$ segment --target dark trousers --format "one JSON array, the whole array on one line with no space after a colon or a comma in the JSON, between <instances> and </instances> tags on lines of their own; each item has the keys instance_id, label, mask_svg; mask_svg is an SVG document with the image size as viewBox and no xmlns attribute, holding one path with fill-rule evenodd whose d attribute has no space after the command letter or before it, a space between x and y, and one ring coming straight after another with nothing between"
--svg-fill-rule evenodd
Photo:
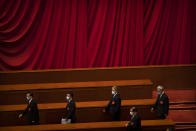
<instances>
[{"instance_id":1,"label":"dark trousers","mask_svg":"<svg viewBox=\"0 0 196 131\"><path fill-rule=\"evenodd\" d=\"M111 114L112 118L112 121L120 121L120 113L115 113Z\"/></svg>"},{"instance_id":2,"label":"dark trousers","mask_svg":"<svg viewBox=\"0 0 196 131\"><path fill-rule=\"evenodd\" d=\"M39 125L39 122L29 122L30 125Z\"/></svg>"},{"instance_id":3,"label":"dark trousers","mask_svg":"<svg viewBox=\"0 0 196 131\"><path fill-rule=\"evenodd\" d=\"M76 123L76 118L72 118L71 121L71 123Z\"/></svg>"},{"instance_id":4,"label":"dark trousers","mask_svg":"<svg viewBox=\"0 0 196 131\"><path fill-rule=\"evenodd\" d=\"M128 130L126 131L143 131L141 130L143 129L139 128L136 129L130 126L129 125L126 129Z\"/></svg>"},{"instance_id":5,"label":"dark trousers","mask_svg":"<svg viewBox=\"0 0 196 131\"><path fill-rule=\"evenodd\" d=\"M166 118L164 114L158 113L158 118L161 119L165 119Z\"/></svg>"}]
</instances>

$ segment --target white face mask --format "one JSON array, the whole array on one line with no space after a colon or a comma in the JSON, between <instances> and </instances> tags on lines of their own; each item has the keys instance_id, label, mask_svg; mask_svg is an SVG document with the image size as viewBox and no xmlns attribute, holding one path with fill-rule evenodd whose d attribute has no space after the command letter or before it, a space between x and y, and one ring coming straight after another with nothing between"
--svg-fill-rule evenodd
<instances>
[{"instance_id":1,"label":"white face mask","mask_svg":"<svg viewBox=\"0 0 196 131\"><path fill-rule=\"evenodd\" d=\"M67 95L66 98L68 101L70 99Z\"/></svg>"},{"instance_id":2,"label":"white face mask","mask_svg":"<svg viewBox=\"0 0 196 131\"><path fill-rule=\"evenodd\" d=\"M116 92L112 91L112 95L116 94L114 93Z\"/></svg>"},{"instance_id":3,"label":"white face mask","mask_svg":"<svg viewBox=\"0 0 196 131\"><path fill-rule=\"evenodd\" d=\"M26 97L26 98L29 102L30 98L30 97Z\"/></svg>"},{"instance_id":4,"label":"white face mask","mask_svg":"<svg viewBox=\"0 0 196 131\"><path fill-rule=\"evenodd\" d=\"M133 115L133 112L130 112L130 115Z\"/></svg>"}]
</instances>

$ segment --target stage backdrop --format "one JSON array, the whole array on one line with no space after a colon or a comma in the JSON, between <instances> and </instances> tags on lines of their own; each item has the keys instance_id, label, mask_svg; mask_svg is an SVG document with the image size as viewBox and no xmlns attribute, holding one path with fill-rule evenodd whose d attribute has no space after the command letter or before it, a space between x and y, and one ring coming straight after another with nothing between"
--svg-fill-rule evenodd
<instances>
[{"instance_id":1,"label":"stage backdrop","mask_svg":"<svg viewBox=\"0 0 196 131\"><path fill-rule=\"evenodd\" d=\"M196 63L196 0L0 0L0 70L15 70L48 69L71 68L98 67L128 66L135 65L145 65L178 64L187 64Z\"/></svg>"}]
</instances>

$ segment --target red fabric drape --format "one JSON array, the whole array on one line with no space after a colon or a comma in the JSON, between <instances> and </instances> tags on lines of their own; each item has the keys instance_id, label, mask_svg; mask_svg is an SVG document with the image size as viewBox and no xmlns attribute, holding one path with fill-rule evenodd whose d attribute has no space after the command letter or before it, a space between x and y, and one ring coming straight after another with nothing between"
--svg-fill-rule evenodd
<instances>
[{"instance_id":1,"label":"red fabric drape","mask_svg":"<svg viewBox=\"0 0 196 131\"><path fill-rule=\"evenodd\" d=\"M168 64L190 64L196 62L196 0L0 0L0 70L45 69L71 68L86 67L130 66L135 65Z\"/></svg>"},{"instance_id":2,"label":"red fabric drape","mask_svg":"<svg viewBox=\"0 0 196 131\"><path fill-rule=\"evenodd\" d=\"M196 43L196 9L195 11L196 1L194 0L144 0L144 44L145 64L180 64L180 63L184 64L195 63L196 61L196 47L195 49Z\"/></svg>"},{"instance_id":3,"label":"red fabric drape","mask_svg":"<svg viewBox=\"0 0 196 131\"><path fill-rule=\"evenodd\" d=\"M121 66L136 65L140 65L144 64L143 48L143 1L141 0L89 0L88 9L88 54L90 54L88 58L90 67L99 66L105 67L108 66Z\"/></svg>"},{"instance_id":4,"label":"red fabric drape","mask_svg":"<svg viewBox=\"0 0 196 131\"><path fill-rule=\"evenodd\" d=\"M0 37L1 42L0 51L0 66L1 70L30 69L41 69L64 68L87 67L87 1L85 0L5 0L1 0L1 7Z\"/></svg>"}]
</instances>

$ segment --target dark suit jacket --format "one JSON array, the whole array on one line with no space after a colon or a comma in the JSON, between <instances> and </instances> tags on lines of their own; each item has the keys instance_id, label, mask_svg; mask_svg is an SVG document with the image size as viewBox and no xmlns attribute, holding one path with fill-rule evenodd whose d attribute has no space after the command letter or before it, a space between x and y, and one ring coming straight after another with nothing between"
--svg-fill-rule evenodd
<instances>
[{"instance_id":1,"label":"dark suit jacket","mask_svg":"<svg viewBox=\"0 0 196 131\"><path fill-rule=\"evenodd\" d=\"M113 97L112 97L106 108L106 110L110 110L108 111L113 115L120 113L121 103L121 99L119 94L117 94Z\"/></svg>"},{"instance_id":2,"label":"dark suit jacket","mask_svg":"<svg viewBox=\"0 0 196 131\"><path fill-rule=\"evenodd\" d=\"M168 115L169 105L169 100L168 96L164 93L163 95L162 93L161 99L159 94L157 97L157 99L155 105L153 106L155 110L156 108L158 115L159 116L164 116L165 114Z\"/></svg>"},{"instance_id":3,"label":"dark suit jacket","mask_svg":"<svg viewBox=\"0 0 196 131\"><path fill-rule=\"evenodd\" d=\"M128 124L127 129L129 131L141 131L141 120L138 114L137 114L133 116Z\"/></svg>"},{"instance_id":4,"label":"dark suit jacket","mask_svg":"<svg viewBox=\"0 0 196 131\"><path fill-rule=\"evenodd\" d=\"M71 119L71 123L74 123L76 121L75 114L76 108L74 100L72 100L69 102L68 103L66 107L66 119Z\"/></svg>"},{"instance_id":5,"label":"dark suit jacket","mask_svg":"<svg viewBox=\"0 0 196 131\"><path fill-rule=\"evenodd\" d=\"M22 114L24 115L27 114L28 116L29 124L39 124L39 113L36 101L33 99L31 101L26 108ZM34 123L31 122L34 121Z\"/></svg>"}]
</instances>

